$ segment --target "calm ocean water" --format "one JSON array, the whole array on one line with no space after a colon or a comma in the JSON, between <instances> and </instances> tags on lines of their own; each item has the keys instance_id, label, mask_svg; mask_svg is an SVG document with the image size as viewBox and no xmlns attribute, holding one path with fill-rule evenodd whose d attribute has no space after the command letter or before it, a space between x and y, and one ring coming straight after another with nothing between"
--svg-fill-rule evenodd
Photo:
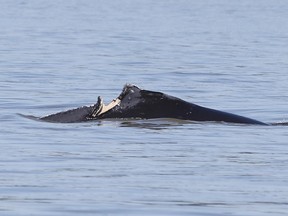
<instances>
[{"instance_id":1,"label":"calm ocean water","mask_svg":"<svg viewBox=\"0 0 288 216\"><path fill-rule=\"evenodd\" d=\"M194 124L170 120L116 121L106 121L77 124L56 124L34 121L20 117L17 113L40 116L96 102L97 96L101 95L106 103L118 96L125 83L132 83L146 89L164 92L198 104L250 117L266 122L288 121L288 48L288 3L283 0L244 1L214 0L201 1L173 0L71 1L16 0L12 1L1 1L0 22L0 145L0 216L73 215L189 215L220 216L227 215L271 216L288 214L288 134L288 128L281 126L244 126L212 123Z\"/></svg>"}]
</instances>

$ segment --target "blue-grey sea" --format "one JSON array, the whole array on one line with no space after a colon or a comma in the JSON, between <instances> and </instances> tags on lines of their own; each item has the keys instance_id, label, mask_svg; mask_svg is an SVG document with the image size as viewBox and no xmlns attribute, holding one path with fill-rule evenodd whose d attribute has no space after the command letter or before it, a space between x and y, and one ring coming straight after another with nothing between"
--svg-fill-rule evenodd
<instances>
[{"instance_id":1,"label":"blue-grey sea","mask_svg":"<svg viewBox=\"0 0 288 216\"><path fill-rule=\"evenodd\" d=\"M107 120L96 122L68 124L47 123L24 118L17 113L40 116L95 103L99 95L108 103L119 95L125 83L135 84L144 89L163 92L203 106L239 114L265 122L288 121L288 2L284 0L206 0L202 1L186 0L72 0L68 1L58 0L0 0L0 216L12 216L141 215L259 216L283 216L288 214L288 126L256 126L214 123L195 123L168 119L138 120Z\"/></svg>"}]
</instances>

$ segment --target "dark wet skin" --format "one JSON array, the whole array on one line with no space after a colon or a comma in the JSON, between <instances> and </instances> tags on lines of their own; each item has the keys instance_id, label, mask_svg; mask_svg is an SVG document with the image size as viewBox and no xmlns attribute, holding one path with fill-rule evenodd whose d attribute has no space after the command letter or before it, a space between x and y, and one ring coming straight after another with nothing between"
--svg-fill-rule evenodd
<instances>
[{"instance_id":1,"label":"dark wet skin","mask_svg":"<svg viewBox=\"0 0 288 216\"><path fill-rule=\"evenodd\" d=\"M208 108L197 105L163 93L139 89L137 86L131 85L126 85L120 95L107 106L104 105L100 96L97 103L91 106L86 106L54 114L39 118L39 120L62 123L72 123L90 121L105 119L143 119L166 118L170 118L203 122L203 121L222 122L245 124L270 125L265 123L249 118L229 113Z\"/></svg>"}]
</instances>

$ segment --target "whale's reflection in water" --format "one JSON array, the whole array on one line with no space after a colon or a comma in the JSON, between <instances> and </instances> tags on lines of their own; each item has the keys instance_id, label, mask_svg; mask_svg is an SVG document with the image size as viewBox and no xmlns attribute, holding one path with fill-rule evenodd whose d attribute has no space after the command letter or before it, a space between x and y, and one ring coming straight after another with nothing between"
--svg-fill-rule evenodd
<instances>
[{"instance_id":1,"label":"whale's reflection in water","mask_svg":"<svg viewBox=\"0 0 288 216\"><path fill-rule=\"evenodd\" d=\"M113 125L117 127L126 128L124 127L131 128L147 129L154 130L160 130L180 128L180 127L192 125L190 128L207 124L209 124L213 125L213 123L218 124L215 122L199 122L187 120L182 120L170 118L159 118L155 119L112 119L98 120L91 122L80 123L83 127L84 126L92 127L96 125L99 126L111 126Z\"/></svg>"}]
</instances>

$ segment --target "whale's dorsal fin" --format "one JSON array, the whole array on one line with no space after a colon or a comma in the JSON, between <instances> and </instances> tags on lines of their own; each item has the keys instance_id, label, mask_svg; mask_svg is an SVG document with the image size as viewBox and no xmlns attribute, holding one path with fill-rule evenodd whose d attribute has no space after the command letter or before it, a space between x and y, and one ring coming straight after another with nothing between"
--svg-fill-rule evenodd
<instances>
[{"instance_id":1,"label":"whale's dorsal fin","mask_svg":"<svg viewBox=\"0 0 288 216\"><path fill-rule=\"evenodd\" d=\"M97 102L94 106L94 107L90 116L93 118L96 118L103 108L104 105L103 102L102 98L99 96Z\"/></svg>"},{"instance_id":2,"label":"whale's dorsal fin","mask_svg":"<svg viewBox=\"0 0 288 216\"><path fill-rule=\"evenodd\" d=\"M99 95L97 102L94 106L95 107L92 112L92 113L89 118L89 119L94 118L96 118L101 115L105 113L113 108L118 105L121 101L121 100L117 98L112 100L108 105L105 105L103 102L102 98Z\"/></svg>"}]
</instances>

